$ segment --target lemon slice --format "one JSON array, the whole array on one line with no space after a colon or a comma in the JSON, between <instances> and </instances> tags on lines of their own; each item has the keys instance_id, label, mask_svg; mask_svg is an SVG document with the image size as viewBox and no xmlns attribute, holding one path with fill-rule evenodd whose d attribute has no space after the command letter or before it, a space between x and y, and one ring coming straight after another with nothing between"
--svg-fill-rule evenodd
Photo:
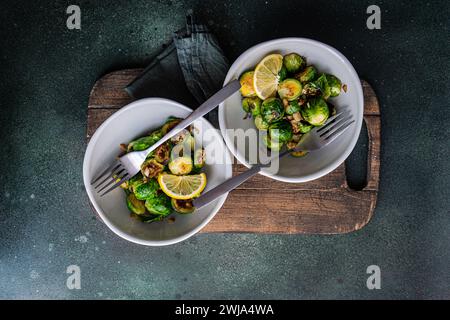
<instances>
[{"instance_id":1,"label":"lemon slice","mask_svg":"<svg viewBox=\"0 0 450 320\"><path fill-rule=\"evenodd\" d=\"M259 64L255 67L253 82L254 80L254 88L258 97L263 100L276 95L278 87L279 79L279 73L283 65L283 56L280 54L270 54L261 60Z\"/></svg>"},{"instance_id":2,"label":"lemon slice","mask_svg":"<svg viewBox=\"0 0 450 320\"><path fill-rule=\"evenodd\" d=\"M166 173L161 173L158 178L158 182L163 192L170 197L174 199L180 200L184 200L193 198L199 196L204 189L207 182L206 175L203 173L192 175L179 176Z\"/></svg>"}]
</instances>

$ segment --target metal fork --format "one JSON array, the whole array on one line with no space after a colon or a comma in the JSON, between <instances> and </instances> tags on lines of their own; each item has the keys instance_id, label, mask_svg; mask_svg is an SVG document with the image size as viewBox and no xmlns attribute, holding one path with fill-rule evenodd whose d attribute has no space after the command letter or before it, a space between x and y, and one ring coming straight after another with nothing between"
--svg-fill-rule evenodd
<instances>
[{"instance_id":1,"label":"metal fork","mask_svg":"<svg viewBox=\"0 0 450 320\"><path fill-rule=\"evenodd\" d=\"M266 164L257 164L246 171L230 179L219 185L197 198L193 200L194 207L198 209L206 205L226 193L236 188L244 182L261 171L261 168L268 167L273 160L281 158L292 152L299 151L311 151L320 149L329 144L343 133L355 121L347 109L344 109L328 119L323 126L312 129L309 133L305 134L294 149L286 150L273 158Z\"/></svg>"},{"instance_id":2,"label":"metal fork","mask_svg":"<svg viewBox=\"0 0 450 320\"><path fill-rule=\"evenodd\" d=\"M128 153L118 159L94 178L91 183L100 195L103 196L116 188L139 172L142 164L145 160L149 153L153 151L165 142L179 133L195 121L215 108L226 99L239 90L241 86L239 80L233 80L212 96L177 125L162 138L157 142L147 149L142 151L136 151Z\"/></svg>"}]
</instances>

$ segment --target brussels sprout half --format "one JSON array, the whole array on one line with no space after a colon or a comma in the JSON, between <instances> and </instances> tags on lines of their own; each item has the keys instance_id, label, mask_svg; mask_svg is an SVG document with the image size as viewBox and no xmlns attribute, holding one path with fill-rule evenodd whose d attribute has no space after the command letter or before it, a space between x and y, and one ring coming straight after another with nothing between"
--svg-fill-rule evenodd
<instances>
[{"instance_id":1,"label":"brussels sprout half","mask_svg":"<svg viewBox=\"0 0 450 320\"><path fill-rule=\"evenodd\" d=\"M262 101L257 97L247 97L242 100L242 107L244 111L248 114L250 114L255 117L256 116L260 114L260 110Z\"/></svg>"},{"instance_id":2,"label":"brussels sprout half","mask_svg":"<svg viewBox=\"0 0 450 320\"><path fill-rule=\"evenodd\" d=\"M321 74L320 77L313 83L318 87L319 87L323 98L326 100L331 96L331 88L328 82L326 74Z\"/></svg>"},{"instance_id":3,"label":"brussels sprout half","mask_svg":"<svg viewBox=\"0 0 450 320\"><path fill-rule=\"evenodd\" d=\"M302 69L303 69L306 63L305 59L303 57L296 53L291 53L286 55L285 55L283 59L283 64L289 73L293 73L297 72Z\"/></svg>"},{"instance_id":4,"label":"brussels sprout half","mask_svg":"<svg viewBox=\"0 0 450 320\"><path fill-rule=\"evenodd\" d=\"M307 102L301 109L301 114L304 120L305 120L309 123L314 126L320 126L325 123L329 116L329 109L327 104L324 99L320 98L314 98Z\"/></svg>"},{"instance_id":5,"label":"brussels sprout half","mask_svg":"<svg viewBox=\"0 0 450 320\"><path fill-rule=\"evenodd\" d=\"M242 74L239 80L241 85L241 87L240 91L242 96L247 97L252 97L256 96L256 91L255 91L253 83L254 71L247 71Z\"/></svg>"},{"instance_id":6,"label":"brussels sprout half","mask_svg":"<svg viewBox=\"0 0 450 320\"><path fill-rule=\"evenodd\" d=\"M144 183L137 185L134 189L134 193L135 197L139 200L146 200L148 199L156 196L158 191L160 188L158 182L154 179L150 179L150 180Z\"/></svg>"},{"instance_id":7,"label":"brussels sprout half","mask_svg":"<svg viewBox=\"0 0 450 320\"><path fill-rule=\"evenodd\" d=\"M289 101L295 100L296 99L301 95L302 91L302 86L300 82L298 80L289 78L281 82L278 87L278 93L281 99L286 99Z\"/></svg>"},{"instance_id":8,"label":"brussels sprout half","mask_svg":"<svg viewBox=\"0 0 450 320\"><path fill-rule=\"evenodd\" d=\"M330 96L333 97L337 97L340 93L342 84L340 79L333 75L327 74L326 76L327 82L330 88Z\"/></svg>"},{"instance_id":9,"label":"brussels sprout half","mask_svg":"<svg viewBox=\"0 0 450 320\"><path fill-rule=\"evenodd\" d=\"M144 203L144 201L138 200L134 194L130 193L127 197L127 206L130 211L135 214L140 215L145 213L146 209Z\"/></svg>"},{"instance_id":10,"label":"brussels sprout half","mask_svg":"<svg viewBox=\"0 0 450 320\"><path fill-rule=\"evenodd\" d=\"M193 162L190 156L183 156L179 157L176 157L170 160L168 166L172 174L179 175L186 175L190 173L192 171L193 167Z\"/></svg>"},{"instance_id":11,"label":"brussels sprout half","mask_svg":"<svg viewBox=\"0 0 450 320\"><path fill-rule=\"evenodd\" d=\"M183 214L188 214L194 212L195 208L191 199L185 200L179 200L171 198L171 204L173 209L177 212Z\"/></svg>"},{"instance_id":12,"label":"brussels sprout half","mask_svg":"<svg viewBox=\"0 0 450 320\"><path fill-rule=\"evenodd\" d=\"M147 199L145 202L145 207L148 211L149 212L153 214L165 216L171 213L171 209L170 198L166 195L163 193L158 193L158 195L152 198Z\"/></svg>"},{"instance_id":13,"label":"brussels sprout half","mask_svg":"<svg viewBox=\"0 0 450 320\"><path fill-rule=\"evenodd\" d=\"M285 120L283 120L278 122L272 123L269 127L269 135L272 141L277 141L283 144L291 139L293 135L292 127L290 123Z\"/></svg>"},{"instance_id":14,"label":"brussels sprout half","mask_svg":"<svg viewBox=\"0 0 450 320\"><path fill-rule=\"evenodd\" d=\"M144 150L148 148L162 138L163 134L159 130L147 136L143 137L142 137L133 141L128 144L127 150L130 151L140 151Z\"/></svg>"},{"instance_id":15,"label":"brussels sprout half","mask_svg":"<svg viewBox=\"0 0 450 320\"><path fill-rule=\"evenodd\" d=\"M165 124L163 125L161 129L162 135L164 135L168 132L179 123L180 123L182 119L177 118L169 117Z\"/></svg>"},{"instance_id":16,"label":"brussels sprout half","mask_svg":"<svg viewBox=\"0 0 450 320\"><path fill-rule=\"evenodd\" d=\"M302 71L296 74L295 77L298 80L302 83L305 83L310 82L314 80L317 74L317 71L315 67L311 65L309 66L308 66Z\"/></svg>"},{"instance_id":17,"label":"brussels sprout half","mask_svg":"<svg viewBox=\"0 0 450 320\"><path fill-rule=\"evenodd\" d=\"M158 174L164 170L164 165L158 162L154 159L151 158L146 160L145 161L141 166L141 171L142 175L148 178L153 178L157 176Z\"/></svg>"},{"instance_id":18,"label":"brussels sprout half","mask_svg":"<svg viewBox=\"0 0 450 320\"><path fill-rule=\"evenodd\" d=\"M270 124L271 123L282 119L284 114L284 107L281 100L277 98L272 97L265 100L263 102L261 106L261 115L263 119L263 120Z\"/></svg>"}]
</instances>

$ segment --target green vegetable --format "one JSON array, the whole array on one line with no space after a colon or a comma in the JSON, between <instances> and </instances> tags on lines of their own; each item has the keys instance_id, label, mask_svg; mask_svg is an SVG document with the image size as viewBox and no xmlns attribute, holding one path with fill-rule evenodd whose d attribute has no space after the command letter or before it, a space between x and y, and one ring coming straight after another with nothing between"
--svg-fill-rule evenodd
<instances>
[{"instance_id":1,"label":"green vegetable","mask_svg":"<svg viewBox=\"0 0 450 320\"><path fill-rule=\"evenodd\" d=\"M169 117L168 119L161 129L162 136L163 136L179 123L180 123L182 119L177 118L173 117Z\"/></svg>"},{"instance_id":2,"label":"green vegetable","mask_svg":"<svg viewBox=\"0 0 450 320\"><path fill-rule=\"evenodd\" d=\"M282 103L280 99L272 97L265 100L263 102L261 106L261 115L263 120L270 124L271 123L282 119L284 114L284 108Z\"/></svg>"},{"instance_id":3,"label":"green vegetable","mask_svg":"<svg viewBox=\"0 0 450 320\"><path fill-rule=\"evenodd\" d=\"M193 205L192 201L191 199L185 200L179 200L171 198L171 204L173 209L177 212L182 214L186 214L194 212L195 208Z\"/></svg>"},{"instance_id":4,"label":"green vegetable","mask_svg":"<svg viewBox=\"0 0 450 320\"><path fill-rule=\"evenodd\" d=\"M180 157L176 157L170 160L168 167L169 167L170 172L176 175L184 175L188 174L192 171L193 167L193 162L190 156L182 156Z\"/></svg>"},{"instance_id":5,"label":"green vegetable","mask_svg":"<svg viewBox=\"0 0 450 320\"><path fill-rule=\"evenodd\" d=\"M242 96L247 97L252 97L256 95L256 92L253 85L253 81L254 71L247 71L242 74L239 80L241 85L241 87L240 91Z\"/></svg>"},{"instance_id":6,"label":"green vegetable","mask_svg":"<svg viewBox=\"0 0 450 320\"><path fill-rule=\"evenodd\" d=\"M296 74L295 77L298 80L302 83L305 83L310 82L314 80L317 74L317 71L315 67L311 65L309 66L308 66L302 71Z\"/></svg>"},{"instance_id":7,"label":"green vegetable","mask_svg":"<svg viewBox=\"0 0 450 320\"><path fill-rule=\"evenodd\" d=\"M287 121L283 120L278 122L272 123L269 127L269 135L272 141L277 141L283 144L291 139L293 135L293 132L291 124Z\"/></svg>"},{"instance_id":8,"label":"green vegetable","mask_svg":"<svg viewBox=\"0 0 450 320\"><path fill-rule=\"evenodd\" d=\"M331 88L329 84L328 85L327 75L325 74L321 74L319 78L314 82L317 87L319 87L323 98L326 100L331 96Z\"/></svg>"},{"instance_id":9,"label":"green vegetable","mask_svg":"<svg viewBox=\"0 0 450 320\"><path fill-rule=\"evenodd\" d=\"M141 166L141 171L142 175L148 178L153 178L157 176L158 174L164 170L164 165L158 162L154 159L151 158L146 160L145 161Z\"/></svg>"},{"instance_id":10,"label":"green vegetable","mask_svg":"<svg viewBox=\"0 0 450 320\"><path fill-rule=\"evenodd\" d=\"M168 143L164 143L155 150L153 155L155 160L160 163L162 163L168 160L170 151L170 146Z\"/></svg>"},{"instance_id":11,"label":"green vegetable","mask_svg":"<svg viewBox=\"0 0 450 320\"><path fill-rule=\"evenodd\" d=\"M134 176L129 180L128 181L128 190L133 193L134 193L135 188L139 185L144 183L143 176L140 172Z\"/></svg>"},{"instance_id":12,"label":"green vegetable","mask_svg":"<svg viewBox=\"0 0 450 320\"><path fill-rule=\"evenodd\" d=\"M144 150L148 148L162 138L163 134L159 130L147 136L143 137L142 137L129 143L128 147L128 151L140 151Z\"/></svg>"},{"instance_id":13,"label":"green vegetable","mask_svg":"<svg viewBox=\"0 0 450 320\"><path fill-rule=\"evenodd\" d=\"M203 168L204 165L206 160L206 154L204 148L200 148L194 151L194 167L195 169L199 169Z\"/></svg>"},{"instance_id":14,"label":"green vegetable","mask_svg":"<svg viewBox=\"0 0 450 320\"><path fill-rule=\"evenodd\" d=\"M331 75L327 74L326 76L327 82L330 88L330 95L331 97L335 97L339 95L341 91L341 88L342 84L340 79L333 75Z\"/></svg>"},{"instance_id":15,"label":"green vegetable","mask_svg":"<svg viewBox=\"0 0 450 320\"><path fill-rule=\"evenodd\" d=\"M288 73L286 67L283 65L278 74L278 80L281 81L282 81L287 78Z\"/></svg>"},{"instance_id":16,"label":"green vegetable","mask_svg":"<svg viewBox=\"0 0 450 320\"><path fill-rule=\"evenodd\" d=\"M303 87L302 93L305 97L309 98L319 96L321 95L321 91L319 86L315 83L313 82L312 82L305 84Z\"/></svg>"},{"instance_id":17,"label":"green vegetable","mask_svg":"<svg viewBox=\"0 0 450 320\"><path fill-rule=\"evenodd\" d=\"M299 132L303 134L309 132L313 127L314 126L305 121L301 121L297 123L298 131Z\"/></svg>"},{"instance_id":18,"label":"green vegetable","mask_svg":"<svg viewBox=\"0 0 450 320\"><path fill-rule=\"evenodd\" d=\"M302 86L300 82L298 80L289 78L281 82L278 87L278 93L281 99L287 99L289 102L298 98L302 92Z\"/></svg>"},{"instance_id":19,"label":"green vegetable","mask_svg":"<svg viewBox=\"0 0 450 320\"><path fill-rule=\"evenodd\" d=\"M255 117L254 121L255 125L258 130L267 130L269 128L269 124L264 120L263 120L262 116L259 115Z\"/></svg>"},{"instance_id":20,"label":"green vegetable","mask_svg":"<svg viewBox=\"0 0 450 320\"><path fill-rule=\"evenodd\" d=\"M139 200L145 200L156 196L159 189L159 185L157 181L154 179L150 179L148 182L137 185L134 189L134 193L135 197Z\"/></svg>"},{"instance_id":21,"label":"green vegetable","mask_svg":"<svg viewBox=\"0 0 450 320\"><path fill-rule=\"evenodd\" d=\"M300 106L297 100L293 100L295 101L290 101L288 105L285 108L285 110L286 114L291 115L295 113L300 111Z\"/></svg>"},{"instance_id":22,"label":"green vegetable","mask_svg":"<svg viewBox=\"0 0 450 320\"><path fill-rule=\"evenodd\" d=\"M150 198L145 201L145 207L148 211L149 213L166 216L167 215L171 213L171 209L170 198L166 195L163 193L158 193L158 195L154 197Z\"/></svg>"},{"instance_id":23,"label":"green vegetable","mask_svg":"<svg viewBox=\"0 0 450 320\"><path fill-rule=\"evenodd\" d=\"M325 123L329 116L329 109L327 104L324 99L320 98L314 98L307 102L301 109L301 114L304 120L305 120L314 126L320 126Z\"/></svg>"},{"instance_id":24,"label":"green vegetable","mask_svg":"<svg viewBox=\"0 0 450 320\"><path fill-rule=\"evenodd\" d=\"M146 207L145 209L144 201L138 200L135 196L135 195L131 193L127 197L127 206L129 210L133 213L140 215L145 213Z\"/></svg>"},{"instance_id":25,"label":"green vegetable","mask_svg":"<svg viewBox=\"0 0 450 320\"><path fill-rule=\"evenodd\" d=\"M299 55L295 53L291 53L286 55L285 55L283 59L283 64L289 73L293 73L297 72L302 69L303 69L306 63L305 59Z\"/></svg>"},{"instance_id":26,"label":"green vegetable","mask_svg":"<svg viewBox=\"0 0 450 320\"><path fill-rule=\"evenodd\" d=\"M242 100L242 106L244 111L248 114L250 114L255 117L256 116L260 114L261 105L262 101L257 97L247 97Z\"/></svg>"},{"instance_id":27,"label":"green vegetable","mask_svg":"<svg viewBox=\"0 0 450 320\"><path fill-rule=\"evenodd\" d=\"M284 144L273 140L268 136L270 135L265 135L263 138L263 142L267 147L268 148L274 151L279 151L283 145Z\"/></svg>"}]
</instances>

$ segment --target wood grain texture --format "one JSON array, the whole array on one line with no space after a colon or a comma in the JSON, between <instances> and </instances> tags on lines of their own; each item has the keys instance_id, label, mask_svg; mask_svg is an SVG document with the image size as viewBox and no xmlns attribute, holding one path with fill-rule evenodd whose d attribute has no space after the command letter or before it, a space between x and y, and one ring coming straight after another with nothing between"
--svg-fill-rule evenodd
<instances>
[{"instance_id":1,"label":"wood grain texture","mask_svg":"<svg viewBox=\"0 0 450 320\"><path fill-rule=\"evenodd\" d=\"M319 179L307 183L297 184L284 183L259 175L252 178L230 193L224 205L211 222L201 232L234 232L304 234L334 234L351 232L360 229L370 221L376 205L379 182L380 160L380 134L381 130L380 111L377 98L372 88L366 81L362 80L364 95L364 118L367 127L369 140L367 186L362 190L356 191L349 188L346 181L344 164L329 174ZM132 101L124 89L143 69L127 69L107 74L96 82L91 92L88 106L87 131L86 136L88 140L102 122L119 109ZM233 169L233 176L247 169L242 164L234 164Z\"/></svg>"}]
</instances>

